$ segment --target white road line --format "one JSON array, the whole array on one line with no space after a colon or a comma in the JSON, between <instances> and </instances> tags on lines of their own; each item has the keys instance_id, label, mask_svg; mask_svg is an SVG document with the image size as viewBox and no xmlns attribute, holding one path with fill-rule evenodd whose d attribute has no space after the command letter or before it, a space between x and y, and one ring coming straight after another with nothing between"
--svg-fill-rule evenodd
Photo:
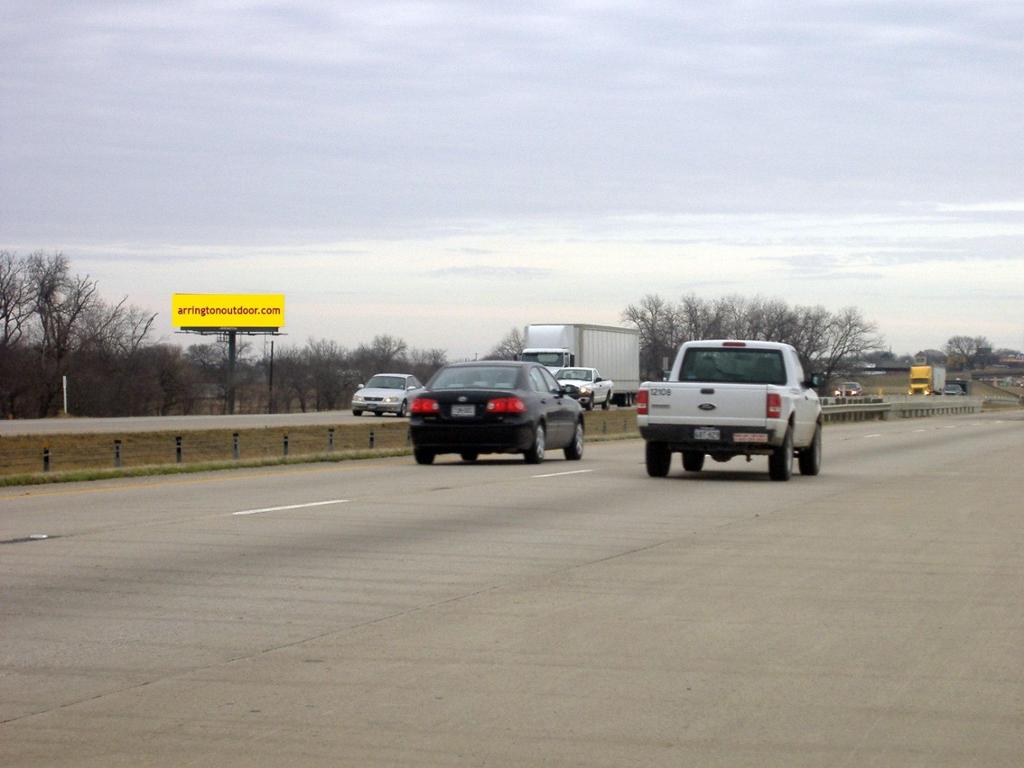
<instances>
[{"instance_id":1,"label":"white road line","mask_svg":"<svg viewBox=\"0 0 1024 768\"><path fill-rule=\"evenodd\" d=\"M869 439L882 437L882 433L872 433L874 434L869 434L864 436L865 439Z\"/></svg>"},{"instance_id":2,"label":"white road line","mask_svg":"<svg viewBox=\"0 0 1024 768\"><path fill-rule=\"evenodd\" d=\"M253 515L267 512L282 511L321 506L345 503L351 501L347 499L338 499L332 500L289 505L232 512L233 516Z\"/></svg>"},{"instance_id":3,"label":"white road line","mask_svg":"<svg viewBox=\"0 0 1024 768\"><path fill-rule=\"evenodd\" d=\"M915 433L923 433L927 431L929 431L925 429L916 429L912 431Z\"/></svg>"},{"instance_id":4,"label":"white road line","mask_svg":"<svg viewBox=\"0 0 1024 768\"><path fill-rule=\"evenodd\" d=\"M531 478L544 478L580 474L593 472L595 470L588 469L584 470L580 470L546 474L536 475L531 476Z\"/></svg>"}]
</instances>

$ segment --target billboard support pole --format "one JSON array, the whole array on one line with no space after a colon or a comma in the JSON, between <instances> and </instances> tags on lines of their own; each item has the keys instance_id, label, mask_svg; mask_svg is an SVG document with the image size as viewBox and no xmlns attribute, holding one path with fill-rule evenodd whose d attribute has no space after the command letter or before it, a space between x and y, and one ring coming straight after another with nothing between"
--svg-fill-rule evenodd
<instances>
[{"instance_id":1,"label":"billboard support pole","mask_svg":"<svg viewBox=\"0 0 1024 768\"><path fill-rule=\"evenodd\" d=\"M271 338L270 345L269 374L268 390L269 388L268 399L268 413L274 413L273 388L273 376L274 354L274 340Z\"/></svg>"},{"instance_id":2,"label":"billboard support pole","mask_svg":"<svg viewBox=\"0 0 1024 768\"><path fill-rule=\"evenodd\" d=\"M228 340L228 364L227 387L227 414L233 415L235 411L235 376L236 354L236 343L237 331L231 330L227 332Z\"/></svg>"}]
</instances>

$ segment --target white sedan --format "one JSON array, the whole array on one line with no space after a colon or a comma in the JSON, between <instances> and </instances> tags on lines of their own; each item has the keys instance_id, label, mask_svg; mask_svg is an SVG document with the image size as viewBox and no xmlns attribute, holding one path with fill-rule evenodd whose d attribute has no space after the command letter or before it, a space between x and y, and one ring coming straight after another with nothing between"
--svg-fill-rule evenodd
<instances>
[{"instance_id":1,"label":"white sedan","mask_svg":"<svg viewBox=\"0 0 1024 768\"><path fill-rule=\"evenodd\" d=\"M613 394L613 381L603 378L596 368L576 367L558 369L555 376L561 386L565 387L568 394L578 400L585 409L592 410L595 405L600 404L603 409L607 410L611 405Z\"/></svg>"},{"instance_id":2,"label":"white sedan","mask_svg":"<svg viewBox=\"0 0 1024 768\"><path fill-rule=\"evenodd\" d=\"M365 385L360 385L352 399L352 414L359 417L364 411L379 415L391 413L401 417L407 416L409 404L423 388L421 382L412 374L392 373L375 374Z\"/></svg>"}]
</instances>

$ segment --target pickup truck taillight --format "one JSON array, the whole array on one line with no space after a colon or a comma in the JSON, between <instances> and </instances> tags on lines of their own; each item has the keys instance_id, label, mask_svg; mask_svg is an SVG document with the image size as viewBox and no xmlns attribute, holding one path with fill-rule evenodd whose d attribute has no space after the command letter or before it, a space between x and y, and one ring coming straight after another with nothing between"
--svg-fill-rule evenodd
<instances>
[{"instance_id":1,"label":"pickup truck taillight","mask_svg":"<svg viewBox=\"0 0 1024 768\"><path fill-rule=\"evenodd\" d=\"M649 415L649 391L646 389L640 389L637 393L635 401L637 415Z\"/></svg>"},{"instance_id":2,"label":"pickup truck taillight","mask_svg":"<svg viewBox=\"0 0 1024 768\"><path fill-rule=\"evenodd\" d=\"M781 397L778 393L768 392L766 399L766 419L777 419L782 417L782 401Z\"/></svg>"}]
</instances>

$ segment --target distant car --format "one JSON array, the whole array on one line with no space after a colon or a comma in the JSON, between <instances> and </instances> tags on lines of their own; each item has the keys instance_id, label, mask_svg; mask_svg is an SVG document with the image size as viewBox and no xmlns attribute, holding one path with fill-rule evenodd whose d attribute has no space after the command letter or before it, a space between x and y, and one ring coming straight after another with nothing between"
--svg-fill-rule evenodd
<instances>
[{"instance_id":1,"label":"distant car","mask_svg":"<svg viewBox=\"0 0 1024 768\"><path fill-rule=\"evenodd\" d=\"M850 381L843 382L834 389L834 396L839 397L851 397L860 396L864 395L862 386L858 382Z\"/></svg>"},{"instance_id":2,"label":"distant car","mask_svg":"<svg viewBox=\"0 0 1024 768\"><path fill-rule=\"evenodd\" d=\"M392 413L400 417L407 415L410 402L424 386L414 375L401 373L382 373L372 376L364 385L360 385L352 399L352 412L355 417L367 412L380 415Z\"/></svg>"},{"instance_id":3,"label":"distant car","mask_svg":"<svg viewBox=\"0 0 1024 768\"><path fill-rule=\"evenodd\" d=\"M412 402L410 413L410 434L417 464L431 464L438 454L457 453L468 463L487 453L521 453L528 464L541 463L549 448L562 449L567 460L579 460L583 454L584 424L581 406L568 395L544 366L531 362L482 361L452 364L439 370Z\"/></svg>"},{"instance_id":4,"label":"distant car","mask_svg":"<svg viewBox=\"0 0 1024 768\"><path fill-rule=\"evenodd\" d=\"M942 395L948 395L961 396L967 394L964 388L960 384L954 383L948 383L943 388Z\"/></svg>"},{"instance_id":5,"label":"distant car","mask_svg":"<svg viewBox=\"0 0 1024 768\"><path fill-rule=\"evenodd\" d=\"M596 368L584 367L569 367L558 370L554 375L556 379L566 390L569 395L577 400L587 410L592 410L596 404L601 404L603 410L607 410L611 403L613 394L612 390L613 382L602 377Z\"/></svg>"}]
</instances>

